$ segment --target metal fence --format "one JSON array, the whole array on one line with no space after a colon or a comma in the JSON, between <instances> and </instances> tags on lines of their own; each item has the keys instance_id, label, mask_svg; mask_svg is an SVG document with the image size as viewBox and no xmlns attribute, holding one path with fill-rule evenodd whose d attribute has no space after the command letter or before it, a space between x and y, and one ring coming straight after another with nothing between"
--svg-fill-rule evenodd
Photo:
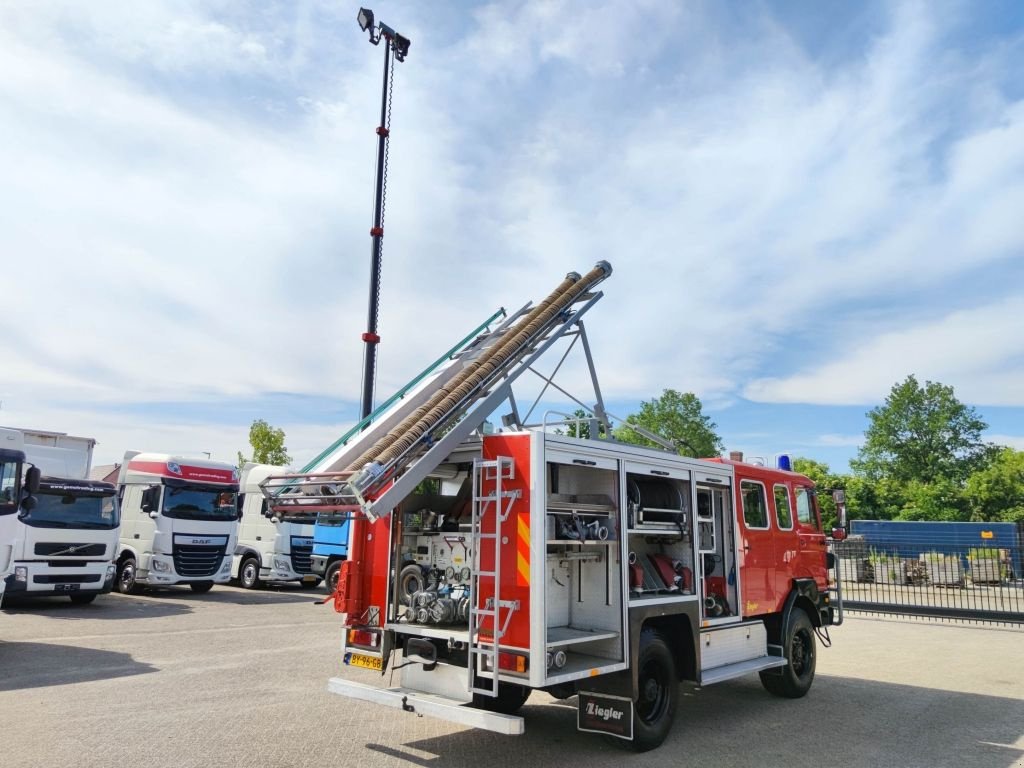
<instances>
[{"instance_id":1,"label":"metal fence","mask_svg":"<svg viewBox=\"0 0 1024 768\"><path fill-rule=\"evenodd\" d=\"M843 541L832 541L832 550L837 557L845 608L849 610L910 616L939 617L1024 625L1024 549L1019 541L1012 546L980 546L951 541L950 537L875 537L854 535Z\"/></svg>"}]
</instances>

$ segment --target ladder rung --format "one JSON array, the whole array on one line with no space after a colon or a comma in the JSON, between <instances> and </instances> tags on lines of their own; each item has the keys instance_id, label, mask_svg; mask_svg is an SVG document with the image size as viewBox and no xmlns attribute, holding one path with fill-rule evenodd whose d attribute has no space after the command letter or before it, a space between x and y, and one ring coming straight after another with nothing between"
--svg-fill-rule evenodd
<instances>
[{"instance_id":1,"label":"ladder rung","mask_svg":"<svg viewBox=\"0 0 1024 768\"><path fill-rule=\"evenodd\" d=\"M474 615L479 616L497 616L497 609L474 609Z\"/></svg>"},{"instance_id":2,"label":"ladder rung","mask_svg":"<svg viewBox=\"0 0 1024 768\"><path fill-rule=\"evenodd\" d=\"M474 534L470 537L475 540L484 539L493 539L497 538L497 534L496 533L492 534Z\"/></svg>"},{"instance_id":3,"label":"ladder rung","mask_svg":"<svg viewBox=\"0 0 1024 768\"><path fill-rule=\"evenodd\" d=\"M488 577L493 578L497 576L496 572L492 571L477 571L474 576L481 577Z\"/></svg>"}]
</instances>

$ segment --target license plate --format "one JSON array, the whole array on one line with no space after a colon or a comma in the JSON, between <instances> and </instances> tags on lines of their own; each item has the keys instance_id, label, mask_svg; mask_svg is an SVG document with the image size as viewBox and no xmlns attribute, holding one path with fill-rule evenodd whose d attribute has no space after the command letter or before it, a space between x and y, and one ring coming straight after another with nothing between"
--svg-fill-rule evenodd
<instances>
[{"instance_id":1,"label":"license plate","mask_svg":"<svg viewBox=\"0 0 1024 768\"><path fill-rule=\"evenodd\" d=\"M307 583L311 583L317 581L317 577L312 575L307 575L302 577L302 582Z\"/></svg>"},{"instance_id":2,"label":"license plate","mask_svg":"<svg viewBox=\"0 0 1024 768\"><path fill-rule=\"evenodd\" d=\"M59 592L63 591L64 592L76 591L79 590L80 586L79 584L54 584L54 590Z\"/></svg>"},{"instance_id":3,"label":"license plate","mask_svg":"<svg viewBox=\"0 0 1024 768\"><path fill-rule=\"evenodd\" d=\"M355 653L347 653L344 659L344 663L348 665L360 667L377 671L382 671L382 659L377 657L368 656Z\"/></svg>"}]
</instances>

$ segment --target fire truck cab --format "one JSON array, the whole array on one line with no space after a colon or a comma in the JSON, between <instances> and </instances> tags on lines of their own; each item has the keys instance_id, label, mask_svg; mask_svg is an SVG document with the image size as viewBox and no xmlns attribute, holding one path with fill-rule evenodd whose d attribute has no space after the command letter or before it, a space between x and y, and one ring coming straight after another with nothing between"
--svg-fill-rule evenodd
<instances>
[{"instance_id":1,"label":"fire truck cab","mask_svg":"<svg viewBox=\"0 0 1024 768\"><path fill-rule=\"evenodd\" d=\"M342 654L346 665L398 672L399 686L380 687L338 677L328 682L331 692L505 733L522 733L524 720L514 714L536 688L560 698L578 695L578 729L616 736L639 752L660 745L670 730L682 680L702 687L756 671L768 691L784 697L802 697L814 681L817 634L835 622L829 584L829 560L812 481L800 474L730 459L699 460L606 440L586 440L535 430L483 435L465 443L441 467L436 494L410 494L392 514L357 529L364 538L361 560L352 565L362 575L344 588L357 590L358 614L349 613Z\"/></svg>"}]
</instances>

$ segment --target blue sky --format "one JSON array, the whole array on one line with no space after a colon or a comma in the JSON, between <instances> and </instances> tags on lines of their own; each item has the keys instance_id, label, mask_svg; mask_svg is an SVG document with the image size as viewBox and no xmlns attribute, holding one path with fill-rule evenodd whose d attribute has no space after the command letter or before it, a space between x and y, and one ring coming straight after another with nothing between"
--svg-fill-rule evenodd
<instances>
[{"instance_id":1,"label":"blue sky","mask_svg":"<svg viewBox=\"0 0 1024 768\"><path fill-rule=\"evenodd\" d=\"M1024 8L1018 3L705 3L537 1L467 4L377 3L376 16L412 38L410 57L396 72L383 283L378 394L381 400L498 307L540 299L565 273L607 258L616 269L587 325L610 411L624 416L667 387L699 394L728 446L761 456L789 450L844 469L866 427L865 413L909 374L950 385L990 423L989 439L1024 449L1024 226ZM0 374L0 423L96 436L98 461L113 461L127 449L205 452L232 461L255 417L283 427L297 464L316 454L354 421L358 408L381 51L368 46L354 19L357 7L335 2L14 2L0 8L0 116L0 243L7 290L0 328L7 352Z\"/></svg>"}]
</instances>

